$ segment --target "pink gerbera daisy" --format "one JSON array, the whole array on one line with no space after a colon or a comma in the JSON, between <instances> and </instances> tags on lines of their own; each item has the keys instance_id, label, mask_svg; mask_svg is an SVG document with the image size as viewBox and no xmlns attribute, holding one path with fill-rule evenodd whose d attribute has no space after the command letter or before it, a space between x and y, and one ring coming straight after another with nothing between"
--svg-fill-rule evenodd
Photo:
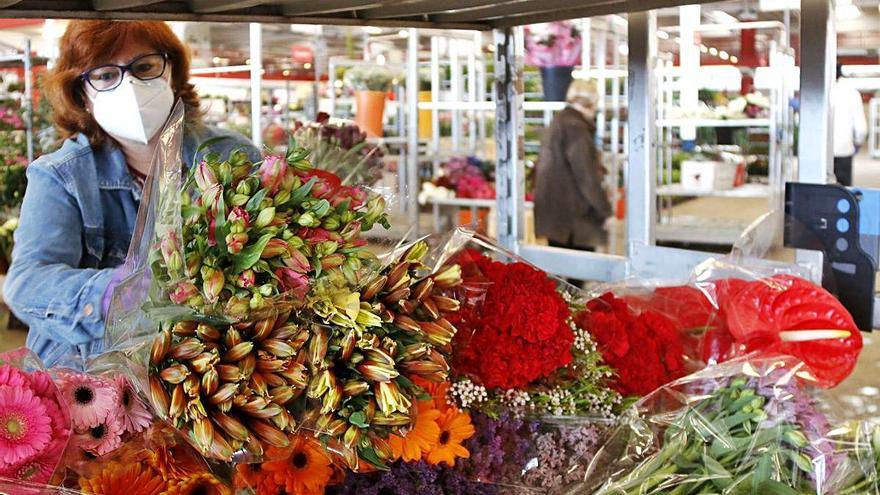
<instances>
[{"instance_id":1,"label":"pink gerbera daisy","mask_svg":"<svg viewBox=\"0 0 880 495\"><path fill-rule=\"evenodd\" d=\"M23 481L38 484L44 484L48 483L60 460L61 451L48 452L35 458L28 460L0 471L0 477Z\"/></svg>"},{"instance_id":2,"label":"pink gerbera daisy","mask_svg":"<svg viewBox=\"0 0 880 495\"><path fill-rule=\"evenodd\" d=\"M16 368L12 366L4 364L5 365L0 365L0 385L6 385L18 387L25 386L28 382L27 376Z\"/></svg>"},{"instance_id":3,"label":"pink gerbera daisy","mask_svg":"<svg viewBox=\"0 0 880 495\"><path fill-rule=\"evenodd\" d=\"M78 430L95 427L102 423L116 409L118 396L115 387L110 383L88 375L79 373L62 373L59 378L59 387L63 398L69 408L72 425Z\"/></svg>"},{"instance_id":4,"label":"pink gerbera daisy","mask_svg":"<svg viewBox=\"0 0 880 495\"><path fill-rule=\"evenodd\" d=\"M8 467L37 454L52 440L51 422L41 401L30 389L24 389L11 386L0 386L0 462L4 467Z\"/></svg>"},{"instance_id":5,"label":"pink gerbera daisy","mask_svg":"<svg viewBox=\"0 0 880 495\"><path fill-rule=\"evenodd\" d=\"M130 433L139 433L152 423L152 416L145 405L140 399L131 383L125 376L121 374L116 377L115 381L121 409L120 418L124 431Z\"/></svg>"},{"instance_id":6,"label":"pink gerbera daisy","mask_svg":"<svg viewBox=\"0 0 880 495\"><path fill-rule=\"evenodd\" d=\"M108 415L105 421L93 427L82 433L76 434L76 442L82 449L93 453L98 456L103 456L121 446L122 442L123 427L117 418Z\"/></svg>"},{"instance_id":7,"label":"pink gerbera daisy","mask_svg":"<svg viewBox=\"0 0 880 495\"><path fill-rule=\"evenodd\" d=\"M57 401L57 389L54 382L49 374L43 371L35 371L27 376L32 390L34 390L35 394L41 397Z\"/></svg>"}]
</instances>

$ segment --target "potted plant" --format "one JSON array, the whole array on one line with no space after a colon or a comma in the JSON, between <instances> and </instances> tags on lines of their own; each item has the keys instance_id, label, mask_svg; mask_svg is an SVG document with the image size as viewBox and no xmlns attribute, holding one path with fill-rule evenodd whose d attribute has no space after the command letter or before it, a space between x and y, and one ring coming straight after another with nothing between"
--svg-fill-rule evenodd
<instances>
[{"instance_id":1,"label":"potted plant","mask_svg":"<svg viewBox=\"0 0 880 495\"><path fill-rule=\"evenodd\" d=\"M581 40L580 33L574 22L568 21L556 22L532 25L525 28L525 46L526 50L525 59L526 64L540 67L545 100L550 101L564 101L566 92L572 80L572 70L581 57Z\"/></svg>"},{"instance_id":2,"label":"potted plant","mask_svg":"<svg viewBox=\"0 0 880 495\"><path fill-rule=\"evenodd\" d=\"M355 90L356 105L355 122L370 136L379 137L383 136L383 120L386 94L391 88L393 77L392 72L383 65L356 65L346 71L344 78Z\"/></svg>"}]
</instances>

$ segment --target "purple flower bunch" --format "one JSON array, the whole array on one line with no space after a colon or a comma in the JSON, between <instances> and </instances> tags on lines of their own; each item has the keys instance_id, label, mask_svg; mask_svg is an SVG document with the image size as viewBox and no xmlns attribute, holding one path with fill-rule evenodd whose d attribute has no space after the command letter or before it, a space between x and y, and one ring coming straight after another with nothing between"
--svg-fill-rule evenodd
<instances>
[{"instance_id":1,"label":"purple flower bunch","mask_svg":"<svg viewBox=\"0 0 880 495\"><path fill-rule=\"evenodd\" d=\"M562 66L575 66L579 61L582 47L580 33L573 21L561 21L527 26L525 30L525 64L541 67Z\"/></svg>"},{"instance_id":2,"label":"purple flower bunch","mask_svg":"<svg viewBox=\"0 0 880 495\"><path fill-rule=\"evenodd\" d=\"M25 123L20 113L9 107L2 107L0 110L0 123L2 123L2 127L8 130L23 129L25 128Z\"/></svg>"},{"instance_id":3,"label":"purple flower bunch","mask_svg":"<svg viewBox=\"0 0 880 495\"><path fill-rule=\"evenodd\" d=\"M299 144L312 151L310 159L315 167L335 173L343 179L343 184L351 184L370 185L379 180L385 167L383 147L368 143L366 134L356 124L342 123L330 123L330 115L324 112L318 112L314 123L295 122L293 134Z\"/></svg>"}]
</instances>

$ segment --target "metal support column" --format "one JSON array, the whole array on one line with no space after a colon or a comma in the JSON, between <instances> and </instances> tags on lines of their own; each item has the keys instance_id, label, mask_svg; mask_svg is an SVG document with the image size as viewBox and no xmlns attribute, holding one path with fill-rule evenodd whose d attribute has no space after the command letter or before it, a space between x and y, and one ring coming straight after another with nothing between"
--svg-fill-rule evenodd
<instances>
[{"instance_id":1,"label":"metal support column","mask_svg":"<svg viewBox=\"0 0 880 495\"><path fill-rule=\"evenodd\" d=\"M261 86L262 80L262 32L260 23L253 23L249 24L250 36L250 74L252 135L251 137L254 144L258 149L262 148L262 127L261 123L262 111L262 90Z\"/></svg>"},{"instance_id":2,"label":"metal support column","mask_svg":"<svg viewBox=\"0 0 880 495\"><path fill-rule=\"evenodd\" d=\"M802 0L801 23L801 32L810 34L801 38L800 99L799 162L797 178L799 182L818 183L825 183L831 170L829 166L833 161L832 121L830 92L835 76L836 52L836 37L832 4L831 0Z\"/></svg>"},{"instance_id":3,"label":"metal support column","mask_svg":"<svg viewBox=\"0 0 880 495\"><path fill-rule=\"evenodd\" d=\"M451 99L454 102L462 102L462 70L459 58L459 49L460 41L453 37L448 39L448 45L451 68L450 69L451 79L450 83ZM458 107L452 110L451 127L453 152L458 154L461 150L461 133L462 129L461 120L461 111Z\"/></svg>"},{"instance_id":4,"label":"metal support column","mask_svg":"<svg viewBox=\"0 0 880 495\"><path fill-rule=\"evenodd\" d=\"M407 106L407 116L406 121L407 125L406 166L407 198L408 204L406 209L412 228L412 236L419 236L419 216L418 193L419 188L418 169L419 139L418 118L419 114L418 109L419 76L418 71L418 31L414 28L408 28L406 75L406 96L403 103Z\"/></svg>"},{"instance_id":5,"label":"metal support column","mask_svg":"<svg viewBox=\"0 0 880 495\"><path fill-rule=\"evenodd\" d=\"M833 6L831 0L801 0L801 32L811 35L801 36L800 93L800 126L799 130L797 182L826 184L832 169L830 165L833 161L832 118L830 92L835 76L836 54L836 34L834 25ZM823 252L799 250L796 255L797 263L810 268L814 281L822 280Z\"/></svg>"},{"instance_id":6,"label":"metal support column","mask_svg":"<svg viewBox=\"0 0 880 495\"><path fill-rule=\"evenodd\" d=\"M629 147L626 190L627 198L627 232L628 254L632 255L636 248L641 245L653 245L655 238L656 208L656 178L654 128L655 124L654 111L654 99L655 85L653 81L653 72L656 49L655 29L656 25L656 17L654 12L637 12L629 14L628 31L628 97Z\"/></svg>"},{"instance_id":7,"label":"metal support column","mask_svg":"<svg viewBox=\"0 0 880 495\"><path fill-rule=\"evenodd\" d=\"M23 58L24 70L24 86L25 84L23 99L25 114L26 142L27 157L28 163L34 162L35 154L34 148L33 89L32 60L31 55L31 42L29 39L25 41Z\"/></svg>"},{"instance_id":8,"label":"metal support column","mask_svg":"<svg viewBox=\"0 0 880 495\"><path fill-rule=\"evenodd\" d=\"M523 229L524 177L522 150L522 69L517 60L516 37L512 28L493 30L493 40L495 47L496 139L497 232L499 244L512 251L517 252Z\"/></svg>"}]
</instances>

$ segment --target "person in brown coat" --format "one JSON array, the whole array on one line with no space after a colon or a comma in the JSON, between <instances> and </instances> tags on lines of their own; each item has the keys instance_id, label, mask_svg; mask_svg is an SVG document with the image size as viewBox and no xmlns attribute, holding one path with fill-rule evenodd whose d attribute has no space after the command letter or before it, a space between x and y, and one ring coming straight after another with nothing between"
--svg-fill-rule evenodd
<instances>
[{"instance_id":1,"label":"person in brown coat","mask_svg":"<svg viewBox=\"0 0 880 495\"><path fill-rule=\"evenodd\" d=\"M607 241L607 235L604 226L606 220L611 214L611 205L602 184L605 173L600 152L595 145L595 106L598 98L595 81L574 80L569 87L566 98L568 105L556 115L545 133L537 166L536 187L534 202L536 235L548 238L551 246L592 251Z\"/></svg>"}]
</instances>

